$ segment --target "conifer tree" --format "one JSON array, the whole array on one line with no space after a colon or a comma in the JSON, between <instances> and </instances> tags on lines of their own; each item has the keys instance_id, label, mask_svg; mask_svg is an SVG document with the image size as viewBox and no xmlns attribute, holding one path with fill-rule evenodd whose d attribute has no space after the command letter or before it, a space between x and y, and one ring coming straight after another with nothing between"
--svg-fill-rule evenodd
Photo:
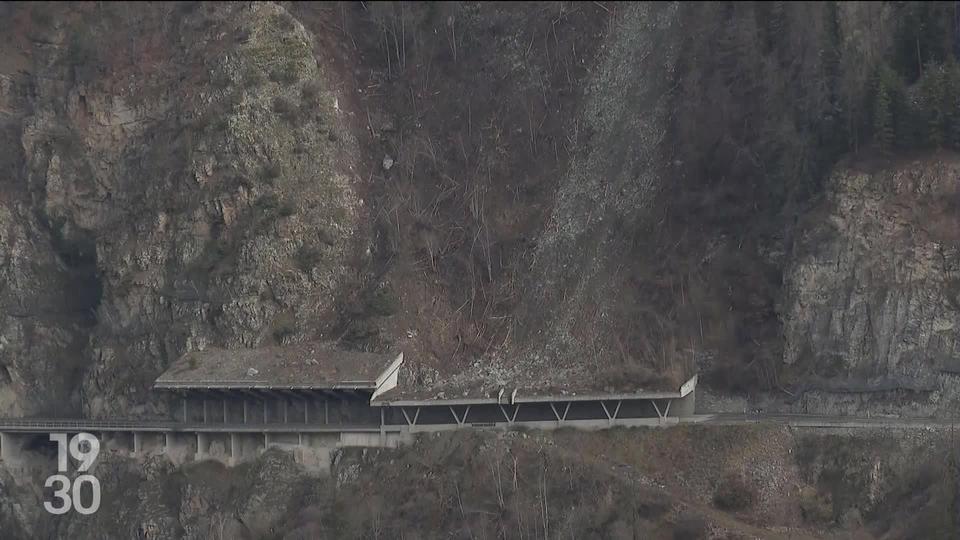
<instances>
[{"instance_id":1,"label":"conifer tree","mask_svg":"<svg viewBox=\"0 0 960 540\"><path fill-rule=\"evenodd\" d=\"M944 85L945 89L944 104L946 111L945 127L946 143L949 147L956 149L960 148L960 67L954 58L950 58L945 66Z\"/></svg>"},{"instance_id":2,"label":"conifer tree","mask_svg":"<svg viewBox=\"0 0 960 540\"><path fill-rule=\"evenodd\" d=\"M874 139L880 149L885 153L891 152L896 140L894 108L894 95L897 78L896 73L885 64L878 71L876 82L876 87L872 111Z\"/></svg>"},{"instance_id":3,"label":"conifer tree","mask_svg":"<svg viewBox=\"0 0 960 540\"><path fill-rule=\"evenodd\" d=\"M884 86L880 86L877 91L873 114L874 118L874 123L873 127L877 144L884 153L890 153L894 142L894 132L893 125L892 106L888 89Z\"/></svg>"},{"instance_id":4,"label":"conifer tree","mask_svg":"<svg viewBox=\"0 0 960 540\"><path fill-rule=\"evenodd\" d=\"M945 118L944 103L946 99L944 86L945 82L942 66L932 63L928 63L925 68L923 76L920 81L920 89L921 103L920 110L915 113L920 115L923 121L925 130L924 136L926 144L932 147L942 147L945 140Z\"/></svg>"}]
</instances>

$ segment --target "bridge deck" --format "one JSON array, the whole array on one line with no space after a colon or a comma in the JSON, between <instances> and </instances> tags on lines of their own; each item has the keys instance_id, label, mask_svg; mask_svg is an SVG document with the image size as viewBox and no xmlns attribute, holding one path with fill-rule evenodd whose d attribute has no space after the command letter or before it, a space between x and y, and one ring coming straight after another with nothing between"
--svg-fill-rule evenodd
<instances>
[{"instance_id":1,"label":"bridge deck","mask_svg":"<svg viewBox=\"0 0 960 540\"><path fill-rule=\"evenodd\" d=\"M107 420L85 419L70 420L58 419L0 419L0 432L34 432L38 433L61 432L97 431L114 432L204 432L239 433L243 432L258 433L319 433L364 432L379 433L381 429L380 425L364 424L318 424L274 423L260 424L246 423L188 423L168 421L134 420ZM400 426L383 426L383 430L387 432L400 431Z\"/></svg>"},{"instance_id":2,"label":"bridge deck","mask_svg":"<svg viewBox=\"0 0 960 540\"><path fill-rule=\"evenodd\" d=\"M696 423L719 426L753 424L775 424L801 428L844 428L887 429L952 429L960 427L960 418L901 417L885 416L871 416L823 415L792 413L775 413L724 413L702 414L680 419L684 423Z\"/></svg>"}]
</instances>

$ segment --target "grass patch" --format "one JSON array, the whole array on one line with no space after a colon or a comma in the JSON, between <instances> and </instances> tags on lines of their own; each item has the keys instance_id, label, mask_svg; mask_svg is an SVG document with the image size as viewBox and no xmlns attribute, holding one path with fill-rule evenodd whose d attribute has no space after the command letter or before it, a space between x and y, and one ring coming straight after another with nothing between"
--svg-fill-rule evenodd
<instances>
[{"instance_id":1,"label":"grass patch","mask_svg":"<svg viewBox=\"0 0 960 540\"><path fill-rule=\"evenodd\" d=\"M269 77L272 82L283 85L292 85L297 83L300 79L300 68L297 62L289 61L273 68L270 72Z\"/></svg>"}]
</instances>

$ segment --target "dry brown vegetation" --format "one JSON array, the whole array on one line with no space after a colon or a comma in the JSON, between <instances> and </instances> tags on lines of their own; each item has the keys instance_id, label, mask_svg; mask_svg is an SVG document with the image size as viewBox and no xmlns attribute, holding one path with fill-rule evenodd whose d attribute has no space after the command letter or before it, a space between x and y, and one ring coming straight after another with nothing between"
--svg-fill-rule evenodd
<instances>
[{"instance_id":1,"label":"dry brown vegetation","mask_svg":"<svg viewBox=\"0 0 960 540\"><path fill-rule=\"evenodd\" d=\"M515 432L502 435L467 433L425 436L413 448L361 456L345 455L339 465L344 472L359 464L357 477L334 495L320 486L285 526L293 538L325 534L339 537L508 538L579 537L604 538L946 538L957 508L948 491L957 477L946 455L938 455L949 439L935 434L901 438L882 433L843 435L792 432L775 428L680 428L668 430L617 430L592 434L561 431L552 436Z\"/></svg>"},{"instance_id":2,"label":"dry brown vegetation","mask_svg":"<svg viewBox=\"0 0 960 540\"><path fill-rule=\"evenodd\" d=\"M596 4L541 3L516 5L455 3L440 4L385 2L369 4L295 5L295 13L317 34L320 45L339 41L343 74L359 91L342 105L353 113L366 142L370 196L376 208L376 260L366 279L394 281L405 311L403 322L383 322L388 335L401 336L410 327L427 329L420 342L411 344L426 358L450 367L493 350L508 339L527 255L549 210L546 202L571 153L569 137L585 77L609 20L610 10ZM384 154L397 162L387 171L380 166ZM330 48L317 53L330 57Z\"/></svg>"},{"instance_id":3,"label":"dry brown vegetation","mask_svg":"<svg viewBox=\"0 0 960 540\"><path fill-rule=\"evenodd\" d=\"M392 281L399 296L402 317L350 316L341 322L343 334L360 336L357 346L396 341L435 369L459 369L466 361L489 355L539 327L529 324L540 305L524 305L531 255L544 236L559 179L569 171L570 157L593 144L577 120L585 104L583 90L598 59L596 47L621 20L625 6L555 2L512 5L460 3L426 4L386 2L373 4L295 5L294 12L317 36L317 53L357 92L343 99L365 144L369 198L375 211L375 263L360 276L358 289ZM616 302L584 305L573 338L589 343L600 313L611 321L608 350L599 361L611 364L611 372L652 372L643 382L680 378L697 364L710 374L708 384L740 392L782 387L781 334L778 312L783 265L790 251L797 219L820 193L822 179L840 154L862 147L870 134L867 94L874 66L889 48L874 27L892 16L885 6L772 2L768 3L691 3L680 6L681 58L669 86L671 129L660 150L662 192L650 215L629 216L617 234L627 247L621 265L604 276L620 293ZM365 313L353 295L348 312ZM384 155L396 163L387 171L380 165Z\"/></svg>"}]
</instances>

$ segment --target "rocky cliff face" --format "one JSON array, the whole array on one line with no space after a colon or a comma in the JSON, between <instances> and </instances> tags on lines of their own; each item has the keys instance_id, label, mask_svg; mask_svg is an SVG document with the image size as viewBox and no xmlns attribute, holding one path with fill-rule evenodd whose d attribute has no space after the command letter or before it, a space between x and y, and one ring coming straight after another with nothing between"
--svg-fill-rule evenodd
<instances>
[{"instance_id":1,"label":"rocky cliff face","mask_svg":"<svg viewBox=\"0 0 960 540\"><path fill-rule=\"evenodd\" d=\"M33 70L22 92L22 180L15 198L3 200L6 304L19 307L5 312L5 345L2 354L5 414L53 411L39 403L57 404L59 413L136 415L159 406L146 398L151 380L182 352L214 343L235 348L322 334L353 254L364 250L356 239L364 209L353 167L357 142L343 126L337 98L312 52L312 36L282 8L272 4L151 6L140 12L117 7L78 8L32 31L50 44L33 48Z\"/></svg>"},{"instance_id":2,"label":"rocky cliff face","mask_svg":"<svg viewBox=\"0 0 960 540\"><path fill-rule=\"evenodd\" d=\"M957 212L960 160L951 153L924 159L899 162L888 168L841 167L830 178L824 200L806 218L795 242L794 252L785 274L783 317L785 346L783 359L809 389L831 392L880 392L889 397L899 394L919 407L945 409L957 400L957 330L960 319L957 296L960 258L960 219Z\"/></svg>"}]
</instances>

